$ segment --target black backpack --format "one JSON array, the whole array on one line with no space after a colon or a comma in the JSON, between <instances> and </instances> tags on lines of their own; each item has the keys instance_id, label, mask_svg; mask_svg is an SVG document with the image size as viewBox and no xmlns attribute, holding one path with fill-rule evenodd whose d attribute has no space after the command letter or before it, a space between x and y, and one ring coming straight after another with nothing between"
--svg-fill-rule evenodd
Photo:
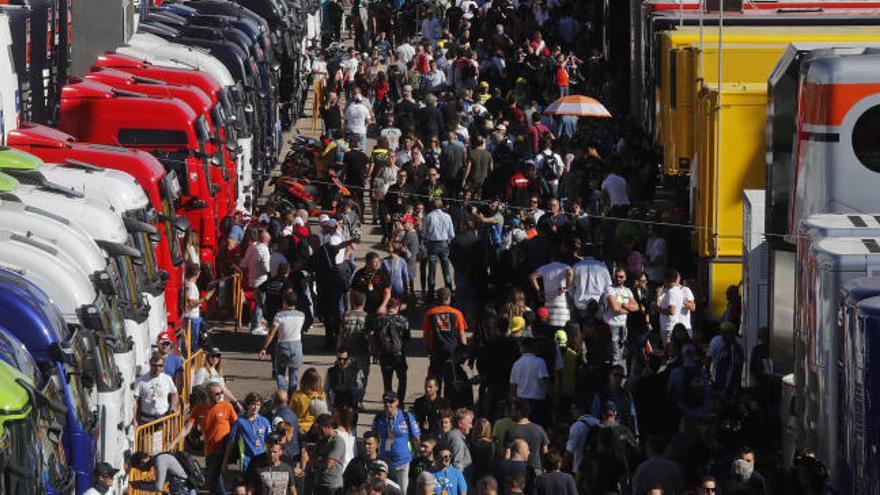
<instances>
[{"instance_id":1,"label":"black backpack","mask_svg":"<svg viewBox=\"0 0 880 495\"><path fill-rule=\"evenodd\" d=\"M377 322L377 327L374 334L377 347L377 352L381 355L395 355L400 354L403 348L403 344L400 333L398 330L398 318L392 316L390 317L382 317Z\"/></svg>"},{"instance_id":2,"label":"black backpack","mask_svg":"<svg viewBox=\"0 0 880 495\"><path fill-rule=\"evenodd\" d=\"M545 155L545 159L543 163L542 174L544 179L550 181L559 179L559 174L557 173L557 169L560 165L556 159L556 155L551 153L550 155Z\"/></svg>"},{"instance_id":3,"label":"black backpack","mask_svg":"<svg viewBox=\"0 0 880 495\"><path fill-rule=\"evenodd\" d=\"M195 459L191 455L184 451L176 451L157 454L154 458L164 454L173 456L181 466L187 477L186 482L194 488L198 489L205 488L207 485L206 477L201 467Z\"/></svg>"},{"instance_id":4,"label":"black backpack","mask_svg":"<svg viewBox=\"0 0 880 495\"><path fill-rule=\"evenodd\" d=\"M687 407L696 408L704 406L706 401L706 389L708 382L702 368L698 366L696 367L685 367L685 378L683 392L683 402Z\"/></svg>"}]
</instances>

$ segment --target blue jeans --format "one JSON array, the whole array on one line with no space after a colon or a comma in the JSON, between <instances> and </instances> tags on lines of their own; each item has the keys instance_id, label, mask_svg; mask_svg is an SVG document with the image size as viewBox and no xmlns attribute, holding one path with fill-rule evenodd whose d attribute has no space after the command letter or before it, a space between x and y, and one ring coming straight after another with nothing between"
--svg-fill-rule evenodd
<instances>
[{"instance_id":1,"label":"blue jeans","mask_svg":"<svg viewBox=\"0 0 880 495\"><path fill-rule=\"evenodd\" d=\"M251 331L259 327L260 323L264 318L263 313L263 308L265 304L265 294L259 286L254 288L255 308L253 313L251 322L250 327Z\"/></svg>"},{"instance_id":2,"label":"blue jeans","mask_svg":"<svg viewBox=\"0 0 880 495\"><path fill-rule=\"evenodd\" d=\"M303 363L303 354L302 341L289 341L278 343L275 353L275 374L278 390L287 390L291 394L297 389L297 383L298 371ZM287 376L289 373L289 383Z\"/></svg>"},{"instance_id":3,"label":"blue jeans","mask_svg":"<svg viewBox=\"0 0 880 495\"><path fill-rule=\"evenodd\" d=\"M208 454L205 459L206 467L206 478L208 485L208 489L211 495L227 495L222 473L222 465L223 453L215 453L213 454Z\"/></svg>"},{"instance_id":4,"label":"blue jeans","mask_svg":"<svg viewBox=\"0 0 880 495\"><path fill-rule=\"evenodd\" d=\"M201 346L201 327L204 319L200 317L195 318L193 317L184 317L185 323L189 323L191 326L191 332L190 353L195 353Z\"/></svg>"},{"instance_id":5,"label":"blue jeans","mask_svg":"<svg viewBox=\"0 0 880 495\"><path fill-rule=\"evenodd\" d=\"M436 269L438 260L439 260L446 288L452 288L452 282L450 270L449 253L448 241L427 241L428 266L427 281L429 294L433 294L436 278Z\"/></svg>"}]
</instances>

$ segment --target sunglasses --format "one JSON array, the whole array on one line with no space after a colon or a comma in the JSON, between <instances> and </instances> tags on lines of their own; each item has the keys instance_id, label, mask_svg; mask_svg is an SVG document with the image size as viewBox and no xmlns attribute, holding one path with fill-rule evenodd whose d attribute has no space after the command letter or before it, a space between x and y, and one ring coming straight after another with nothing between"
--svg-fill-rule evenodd
<instances>
[{"instance_id":1,"label":"sunglasses","mask_svg":"<svg viewBox=\"0 0 880 495\"><path fill-rule=\"evenodd\" d=\"M452 457L447 455L448 456L442 456L441 455L440 460L445 461L449 461L453 458Z\"/></svg>"},{"instance_id":2,"label":"sunglasses","mask_svg":"<svg viewBox=\"0 0 880 495\"><path fill-rule=\"evenodd\" d=\"M213 397L218 397L223 395L223 394L222 390L221 392L217 392L210 395Z\"/></svg>"},{"instance_id":3,"label":"sunglasses","mask_svg":"<svg viewBox=\"0 0 880 495\"><path fill-rule=\"evenodd\" d=\"M171 344L171 342L169 341L164 341L159 344L162 346L170 346Z\"/></svg>"},{"instance_id":4,"label":"sunglasses","mask_svg":"<svg viewBox=\"0 0 880 495\"><path fill-rule=\"evenodd\" d=\"M346 362L350 359L347 357L338 357L337 360L341 362Z\"/></svg>"},{"instance_id":5,"label":"sunglasses","mask_svg":"<svg viewBox=\"0 0 880 495\"><path fill-rule=\"evenodd\" d=\"M150 364L152 365L150 366L156 367L160 367L164 366L164 362L154 362Z\"/></svg>"}]
</instances>

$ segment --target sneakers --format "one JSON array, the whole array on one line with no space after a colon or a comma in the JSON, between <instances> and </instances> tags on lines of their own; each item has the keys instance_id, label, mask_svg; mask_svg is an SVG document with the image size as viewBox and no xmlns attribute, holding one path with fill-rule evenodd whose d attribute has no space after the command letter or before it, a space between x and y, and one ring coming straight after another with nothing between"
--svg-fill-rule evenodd
<instances>
[{"instance_id":1,"label":"sneakers","mask_svg":"<svg viewBox=\"0 0 880 495\"><path fill-rule=\"evenodd\" d=\"M261 322L258 327L255 328L251 330L251 334L254 335L260 336L264 336L268 335L268 330L267 326L265 322Z\"/></svg>"}]
</instances>

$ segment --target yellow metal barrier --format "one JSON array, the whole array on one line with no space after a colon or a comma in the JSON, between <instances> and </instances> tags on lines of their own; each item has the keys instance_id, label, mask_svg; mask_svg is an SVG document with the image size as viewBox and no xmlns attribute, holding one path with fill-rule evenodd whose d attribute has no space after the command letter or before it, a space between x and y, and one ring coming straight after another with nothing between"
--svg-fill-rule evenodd
<instances>
[{"instance_id":1,"label":"yellow metal barrier","mask_svg":"<svg viewBox=\"0 0 880 495\"><path fill-rule=\"evenodd\" d=\"M241 276L241 272L237 270L232 276L232 300L234 311L234 322L235 320L234 333L236 333L241 328L244 299L244 294L242 289Z\"/></svg>"},{"instance_id":2,"label":"yellow metal barrier","mask_svg":"<svg viewBox=\"0 0 880 495\"><path fill-rule=\"evenodd\" d=\"M177 413L166 416L149 423L137 427L135 431L135 450L142 451L148 454L153 454L164 451L175 450L182 448L182 443L175 445L171 444L182 429L189 412L193 379L196 371L204 365L205 359L205 353L201 349L190 355L191 343L191 325L187 324L182 337L186 346L184 352L187 357L183 361L181 390L179 390L180 406ZM131 469L129 475L131 481L140 481L153 479L154 473ZM143 495L156 492L148 492L130 488L129 495Z\"/></svg>"}]
</instances>

